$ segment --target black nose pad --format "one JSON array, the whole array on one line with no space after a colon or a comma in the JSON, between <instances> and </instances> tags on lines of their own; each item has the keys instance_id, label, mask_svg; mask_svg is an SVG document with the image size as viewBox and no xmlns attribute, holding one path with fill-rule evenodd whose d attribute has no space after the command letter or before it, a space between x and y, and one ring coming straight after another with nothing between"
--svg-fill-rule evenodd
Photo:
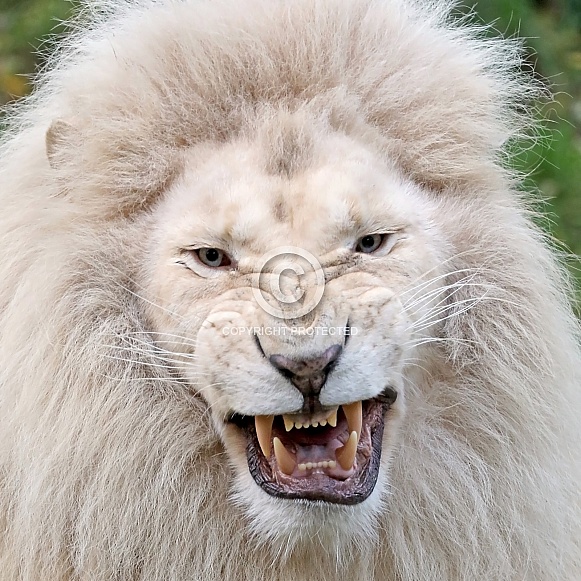
<instances>
[{"instance_id":1,"label":"black nose pad","mask_svg":"<svg viewBox=\"0 0 581 581\"><path fill-rule=\"evenodd\" d=\"M342 345L336 344L328 348L320 356L306 360L299 361L291 359L283 355L277 354L271 355L269 358L270 363L283 375L289 379L297 389L301 392L305 399L318 396L326 381L328 375L332 368L334 363L339 357L343 349Z\"/></svg>"}]
</instances>

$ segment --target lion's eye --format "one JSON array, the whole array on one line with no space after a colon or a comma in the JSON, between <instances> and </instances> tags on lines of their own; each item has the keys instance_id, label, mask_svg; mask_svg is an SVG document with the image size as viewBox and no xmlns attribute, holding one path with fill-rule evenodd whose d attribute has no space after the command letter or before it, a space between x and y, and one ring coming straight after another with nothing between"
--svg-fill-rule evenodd
<instances>
[{"instance_id":1,"label":"lion's eye","mask_svg":"<svg viewBox=\"0 0 581 581\"><path fill-rule=\"evenodd\" d=\"M207 266L214 268L229 266L231 263L229 256L223 251L219 249L215 248L201 248L195 251L200 261Z\"/></svg>"},{"instance_id":2,"label":"lion's eye","mask_svg":"<svg viewBox=\"0 0 581 581\"><path fill-rule=\"evenodd\" d=\"M359 239L355 248L356 252L367 253L372 253L379 249L382 245L387 235L383 234L375 234L373 235L367 235Z\"/></svg>"}]
</instances>

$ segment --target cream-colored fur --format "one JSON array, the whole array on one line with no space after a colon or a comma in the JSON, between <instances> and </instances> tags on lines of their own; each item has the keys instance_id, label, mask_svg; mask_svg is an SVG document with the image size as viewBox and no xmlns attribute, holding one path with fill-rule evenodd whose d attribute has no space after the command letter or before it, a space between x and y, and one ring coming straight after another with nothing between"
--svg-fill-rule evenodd
<instances>
[{"instance_id":1,"label":"cream-colored fur","mask_svg":"<svg viewBox=\"0 0 581 581\"><path fill-rule=\"evenodd\" d=\"M452 21L449 2L402 0L243 0L131 2L113 1L94 4L40 79L36 94L13 111L0 156L0 579L8 581L376 580L387 581L578 581L581 577L580 357L577 324L569 307L567 278L530 216L529 203L502 162L509 145L530 125L523 106L538 90L520 68L518 44L486 40L480 30ZM290 244L317 256L328 278L322 303L300 323L357 327L320 397L328 405L375 397L387 383L398 387L399 398L387 417L379 482L370 498L354 507L270 498L250 478L240 436L224 420L228 414L280 414L300 408L300 395L262 359L249 332L234 336L225 329L280 324L258 305L249 280L264 253ZM308 357L332 343L330 336L261 336L264 350ZM195 245L224 247L238 261L236 272L206 269L181 249ZM394 230L394 247L376 255L355 258L351 248L361 235Z\"/></svg>"}]
</instances>

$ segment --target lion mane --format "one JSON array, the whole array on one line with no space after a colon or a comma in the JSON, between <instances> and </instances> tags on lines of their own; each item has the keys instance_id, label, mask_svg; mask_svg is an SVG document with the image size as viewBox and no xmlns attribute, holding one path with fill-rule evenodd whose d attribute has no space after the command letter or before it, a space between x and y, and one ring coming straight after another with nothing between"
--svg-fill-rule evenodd
<instances>
[{"instance_id":1,"label":"lion mane","mask_svg":"<svg viewBox=\"0 0 581 581\"><path fill-rule=\"evenodd\" d=\"M403 0L107 0L87 3L38 79L32 96L9 111L0 153L0 516L0 579L8 581L330 580L435 581L579 581L581 574L580 358L577 323L570 306L571 284L557 254L535 223L534 208L505 159L533 124L527 105L544 90L526 70L519 42L488 38L482 28L454 14L451 2ZM229 144L268 118L272 125L309 107L334 131L357 140L392 165L439 208L438 230L445 233L451 281L463 271L474 275L449 295L439 343L426 346L405 394L405 417L390 461L388 490L381 495L379 513L353 532L337 525L331 514L356 515L359 507L310 506L308 501L257 502L252 516L233 482L234 467L210 419L203 396L160 359L147 322L141 263L152 209L179 176L191 148ZM269 150L269 168L291 175L309 139L296 130L290 147L282 136ZM113 347L131 334L141 337L139 348L124 357ZM292 502L302 511L304 529L284 517ZM281 527L260 534L259 511ZM497 300L479 300L484 285Z\"/></svg>"}]
</instances>

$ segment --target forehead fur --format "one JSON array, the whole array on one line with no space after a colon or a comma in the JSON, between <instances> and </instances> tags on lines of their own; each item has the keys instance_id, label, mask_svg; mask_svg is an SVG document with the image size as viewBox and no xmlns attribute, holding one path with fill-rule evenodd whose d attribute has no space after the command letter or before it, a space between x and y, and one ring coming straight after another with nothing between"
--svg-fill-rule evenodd
<instances>
[{"instance_id":1,"label":"forehead fur","mask_svg":"<svg viewBox=\"0 0 581 581\"><path fill-rule=\"evenodd\" d=\"M287 111L281 111L266 119L259 131L259 139L265 161L265 170L270 174L291 178L298 172L308 168L313 159L316 133L312 125L306 122L305 115L293 114Z\"/></svg>"},{"instance_id":2,"label":"forehead fur","mask_svg":"<svg viewBox=\"0 0 581 581\"><path fill-rule=\"evenodd\" d=\"M413 185L350 137L336 133L331 135L313 137L317 130L314 120L310 125L295 124L290 135L313 139L307 155L293 156L294 148L270 151L272 133L266 140L249 137L214 148L195 147L187 155L184 171L168 190L160 205L159 221L162 225L161 243L184 247L195 243L226 248L245 246L250 250L262 254L270 248L292 244L316 253L329 251L339 245L344 245L367 233L415 226L424 213L424 197ZM274 138L284 137L286 126L282 125L274 134ZM274 167L273 160L288 164Z\"/></svg>"},{"instance_id":3,"label":"forehead fur","mask_svg":"<svg viewBox=\"0 0 581 581\"><path fill-rule=\"evenodd\" d=\"M508 41L483 41L472 28L461 26L450 17L450 2L402 2L398 0L292 0L199 1L195 2L92 2L92 33L74 38L62 50L60 64L47 74L22 122L39 124L39 115L47 128L57 117L72 123L65 139L56 139L59 150L54 154L61 184L75 183L78 198L89 206L95 202L94 190L99 189L98 208L138 207L164 188L179 165L180 150L202 142L225 142L263 121L262 139L269 150L268 172L289 175L308 162L313 137L304 124L297 124L291 114L307 107L326 117L330 125L352 135L393 161L410 179L439 191L454 189L481 193L496 186L505 175L498 163L501 148L527 124L512 105L524 101L535 89L517 73L520 61L519 46Z\"/></svg>"}]
</instances>

